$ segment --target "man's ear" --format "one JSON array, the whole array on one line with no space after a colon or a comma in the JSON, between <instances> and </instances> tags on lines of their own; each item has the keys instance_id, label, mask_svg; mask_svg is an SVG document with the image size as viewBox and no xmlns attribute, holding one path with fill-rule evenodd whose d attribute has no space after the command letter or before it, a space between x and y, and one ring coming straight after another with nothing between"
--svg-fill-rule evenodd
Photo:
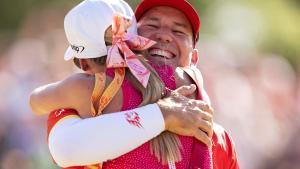
<instances>
[{"instance_id":1,"label":"man's ear","mask_svg":"<svg viewBox=\"0 0 300 169\"><path fill-rule=\"evenodd\" d=\"M191 63L192 65L196 65L199 59L199 54L198 49L193 49L192 54Z\"/></svg>"}]
</instances>

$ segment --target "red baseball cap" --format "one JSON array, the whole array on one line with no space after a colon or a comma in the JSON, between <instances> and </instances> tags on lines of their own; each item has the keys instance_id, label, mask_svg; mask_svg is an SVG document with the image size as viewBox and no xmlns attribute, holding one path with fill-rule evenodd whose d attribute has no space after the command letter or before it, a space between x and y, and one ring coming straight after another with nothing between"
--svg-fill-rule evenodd
<instances>
[{"instance_id":1,"label":"red baseball cap","mask_svg":"<svg viewBox=\"0 0 300 169\"><path fill-rule=\"evenodd\" d=\"M179 10L185 14L191 24L193 29L194 41L196 43L198 39L198 37L200 26L200 19L196 11L192 6L190 3L185 0L143 0L137 7L135 11L135 14L137 21L149 10L154 7L161 6L166 6L174 8Z\"/></svg>"}]
</instances>

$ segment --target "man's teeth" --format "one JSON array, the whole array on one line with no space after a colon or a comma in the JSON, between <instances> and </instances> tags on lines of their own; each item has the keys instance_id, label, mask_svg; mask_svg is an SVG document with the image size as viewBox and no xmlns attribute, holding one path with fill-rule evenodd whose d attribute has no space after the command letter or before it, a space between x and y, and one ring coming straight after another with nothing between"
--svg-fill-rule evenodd
<instances>
[{"instance_id":1,"label":"man's teeth","mask_svg":"<svg viewBox=\"0 0 300 169\"><path fill-rule=\"evenodd\" d=\"M168 58L169 59L173 58L173 56L170 52L158 49L153 49L150 51L150 55L158 55L162 57Z\"/></svg>"}]
</instances>

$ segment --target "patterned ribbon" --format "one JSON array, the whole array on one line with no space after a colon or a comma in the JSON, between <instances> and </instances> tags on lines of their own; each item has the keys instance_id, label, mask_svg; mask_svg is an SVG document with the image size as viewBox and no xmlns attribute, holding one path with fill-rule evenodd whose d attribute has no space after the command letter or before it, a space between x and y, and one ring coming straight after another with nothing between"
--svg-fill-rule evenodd
<instances>
[{"instance_id":1,"label":"patterned ribbon","mask_svg":"<svg viewBox=\"0 0 300 169\"><path fill-rule=\"evenodd\" d=\"M131 21L117 14L113 17L113 21L112 26L113 36L112 47L109 49L107 59L107 67L110 68L124 67L128 67L131 72L146 89L150 75L150 71L138 60L137 55L132 52L131 49L140 51L147 49L157 43L151 40L134 34L130 34L125 31L131 26ZM122 58L121 52L124 56Z\"/></svg>"},{"instance_id":2,"label":"patterned ribbon","mask_svg":"<svg viewBox=\"0 0 300 169\"><path fill-rule=\"evenodd\" d=\"M146 88L149 80L150 72L138 59L137 57L130 49L141 51L147 49L156 43L156 42L140 36L126 33L126 30L131 26L131 21L119 15L115 15L113 18L112 28L113 30L113 38L112 47L109 49L107 57L107 68L115 68L115 75L113 80L105 90L106 75L104 72L95 74L95 83L93 92L91 98L91 112L93 116L97 116L101 114L104 109L110 102L120 88L125 76L125 67L128 67L131 72L144 87ZM99 164L85 166L85 168L90 169L101 169L103 165ZM123 58L119 51L121 51L124 57L124 60Z\"/></svg>"}]
</instances>

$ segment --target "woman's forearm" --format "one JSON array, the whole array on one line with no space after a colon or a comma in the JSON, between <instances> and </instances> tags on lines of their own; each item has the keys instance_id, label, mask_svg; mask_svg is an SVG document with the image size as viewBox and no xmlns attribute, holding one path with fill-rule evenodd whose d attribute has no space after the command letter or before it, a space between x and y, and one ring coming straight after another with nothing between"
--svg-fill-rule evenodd
<instances>
[{"instance_id":1,"label":"woman's forearm","mask_svg":"<svg viewBox=\"0 0 300 169\"><path fill-rule=\"evenodd\" d=\"M48 142L51 154L58 165L62 167L81 166L104 162L104 161L116 158L134 149L158 135L165 129L164 119L160 110L156 104L152 104L128 111L107 114L92 118L84 119L72 116L63 118L56 123L49 133Z\"/></svg>"}]
</instances>

